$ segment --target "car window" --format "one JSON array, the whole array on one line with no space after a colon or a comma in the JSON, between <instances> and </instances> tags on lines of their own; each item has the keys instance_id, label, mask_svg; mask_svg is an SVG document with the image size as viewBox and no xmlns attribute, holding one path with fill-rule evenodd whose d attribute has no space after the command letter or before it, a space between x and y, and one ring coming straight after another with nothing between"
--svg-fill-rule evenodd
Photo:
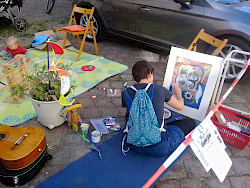
<instances>
[{"instance_id":1,"label":"car window","mask_svg":"<svg viewBox=\"0 0 250 188\"><path fill-rule=\"evenodd\" d=\"M250 13L250 1L246 0L213 0L216 2L228 7L234 8L239 10L242 11L249 13Z\"/></svg>"}]
</instances>

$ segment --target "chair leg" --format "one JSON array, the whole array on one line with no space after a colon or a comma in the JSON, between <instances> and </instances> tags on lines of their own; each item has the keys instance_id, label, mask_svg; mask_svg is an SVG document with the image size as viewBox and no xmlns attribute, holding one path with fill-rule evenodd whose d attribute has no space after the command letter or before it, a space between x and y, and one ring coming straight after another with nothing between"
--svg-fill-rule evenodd
<instances>
[{"instance_id":1,"label":"chair leg","mask_svg":"<svg viewBox=\"0 0 250 188\"><path fill-rule=\"evenodd\" d=\"M77 39L79 47L81 46L81 43L79 35L77 35Z\"/></svg>"},{"instance_id":2,"label":"chair leg","mask_svg":"<svg viewBox=\"0 0 250 188\"><path fill-rule=\"evenodd\" d=\"M65 49L65 46L68 35L68 32L66 32L63 44L62 48Z\"/></svg>"},{"instance_id":3,"label":"chair leg","mask_svg":"<svg viewBox=\"0 0 250 188\"><path fill-rule=\"evenodd\" d=\"M92 23L91 21L91 29L93 37L94 44L96 53L98 56L98 50L97 46L96 37L94 31L93 21Z\"/></svg>"},{"instance_id":4,"label":"chair leg","mask_svg":"<svg viewBox=\"0 0 250 188\"><path fill-rule=\"evenodd\" d=\"M77 60L78 62L81 55L82 50L86 39L86 36L88 35L84 34L84 36L82 40L82 41L78 54Z\"/></svg>"}]
</instances>

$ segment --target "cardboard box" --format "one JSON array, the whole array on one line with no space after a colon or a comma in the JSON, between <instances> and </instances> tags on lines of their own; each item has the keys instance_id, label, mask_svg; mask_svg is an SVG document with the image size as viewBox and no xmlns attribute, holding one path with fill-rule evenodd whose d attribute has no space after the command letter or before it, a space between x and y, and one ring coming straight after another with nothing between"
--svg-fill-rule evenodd
<instances>
[{"instance_id":1,"label":"cardboard box","mask_svg":"<svg viewBox=\"0 0 250 188\"><path fill-rule=\"evenodd\" d=\"M56 33L52 30L45 30L47 31L43 31L41 32L35 33L35 36L42 35L42 34L47 35L52 35L56 36L56 40L58 40L55 42L61 46L63 45L63 43L66 32L62 31L56 31ZM42 50L46 50L47 48L47 44L45 43L42 44L35 47L36 48ZM65 47L70 46L71 46L71 44L67 39L66 42Z\"/></svg>"}]
</instances>

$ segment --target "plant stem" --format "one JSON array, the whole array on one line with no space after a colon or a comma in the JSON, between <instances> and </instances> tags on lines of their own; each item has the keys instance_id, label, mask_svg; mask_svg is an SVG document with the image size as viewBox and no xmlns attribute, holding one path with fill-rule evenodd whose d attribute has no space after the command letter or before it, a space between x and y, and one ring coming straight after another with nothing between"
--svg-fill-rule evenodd
<instances>
[{"instance_id":1,"label":"plant stem","mask_svg":"<svg viewBox=\"0 0 250 188\"><path fill-rule=\"evenodd\" d=\"M50 67L49 62L49 46L47 41L47 50L48 64L48 73L49 87L49 94L51 89L50 84L49 71L49 65ZM46 37L48 37L47 40L48 41L49 40L49 36Z\"/></svg>"}]
</instances>

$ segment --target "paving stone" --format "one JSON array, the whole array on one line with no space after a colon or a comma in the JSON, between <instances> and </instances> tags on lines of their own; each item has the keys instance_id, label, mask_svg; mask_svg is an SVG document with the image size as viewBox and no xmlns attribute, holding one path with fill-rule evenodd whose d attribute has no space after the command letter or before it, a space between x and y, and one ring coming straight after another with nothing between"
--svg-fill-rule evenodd
<instances>
[{"instance_id":1,"label":"paving stone","mask_svg":"<svg viewBox=\"0 0 250 188\"><path fill-rule=\"evenodd\" d=\"M48 164L54 165L63 164L67 164L69 163L69 159L71 150L70 149L71 147L63 145L65 146L61 147L53 147L52 151L51 149L50 152L51 156L52 154L53 159L49 161L48 160Z\"/></svg>"},{"instance_id":2,"label":"paving stone","mask_svg":"<svg viewBox=\"0 0 250 188\"><path fill-rule=\"evenodd\" d=\"M186 159L188 160L184 160L184 164L187 172L188 177L200 178L201 177L211 177L211 173L210 172L206 172L204 168L198 159Z\"/></svg>"},{"instance_id":3,"label":"paving stone","mask_svg":"<svg viewBox=\"0 0 250 188\"><path fill-rule=\"evenodd\" d=\"M112 76L107 79L107 81L117 81L121 80L121 78L120 74L119 74Z\"/></svg>"},{"instance_id":4,"label":"paving stone","mask_svg":"<svg viewBox=\"0 0 250 188\"><path fill-rule=\"evenodd\" d=\"M187 178L189 179L184 179L180 181L181 188L200 188L204 187L202 181L203 180L197 179L191 179Z\"/></svg>"},{"instance_id":5,"label":"paving stone","mask_svg":"<svg viewBox=\"0 0 250 188\"><path fill-rule=\"evenodd\" d=\"M133 81L134 80L132 75L130 74L122 74L121 76L124 81Z\"/></svg>"},{"instance_id":6,"label":"paving stone","mask_svg":"<svg viewBox=\"0 0 250 188\"><path fill-rule=\"evenodd\" d=\"M226 147L225 151L226 151L229 157L233 156L232 155L231 151L229 147Z\"/></svg>"},{"instance_id":7,"label":"paving stone","mask_svg":"<svg viewBox=\"0 0 250 188\"><path fill-rule=\"evenodd\" d=\"M136 81L128 81L127 84L127 86L129 86L133 85L137 83Z\"/></svg>"},{"instance_id":8,"label":"paving stone","mask_svg":"<svg viewBox=\"0 0 250 188\"><path fill-rule=\"evenodd\" d=\"M183 162L178 164L177 163L168 170L167 173L164 174L162 178L163 179L172 179L179 180L183 178L186 178L187 174L183 164Z\"/></svg>"},{"instance_id":9,"label":"paving stone","mask_svg":"<svg viewBox=\"0 0 250 188\"><path fill-rule=\"evenodd\" d=\"M241 111L249 113L250 112L248 107L245 106L245 102L239 103L241 102L232 102L228 103L225 103L225 105L230 106L228 107L234 108L238 110L242 110Z\"/></svg>"},{"instance_id":10,"label":"paving stone","mask_svg":"<svg viewBox=\"0 0 250 188\"><path fill-rule=\"evenodd\" d=\"M250 160L244 157L242 158L231 158L233 165L234 170L235 170L237 175L241 175L250 174L250 167L249 169L250 164Z\"/></svg>"},{"instance_id":11,"label":"paving stone","mask_svg":"<svg viewBox=\"0 0 250 188\"><path fill-rule=\"evenodd\" d=\"M72 147L72 146L75 147L73 146L78 146L82 144L82 138L72 130L72 131L66 134L64 134L62 142L62 146L69 145ZM80 131L79 132L80 134Z\"/></svg>"},{"instance_id":12,"label":"paving stone","mask_svg":"<svg viewBox=\"0 0 250 188\"><path fill-rule=\"evenodd\" d=\"M248 87L249 88L245 88L246 92L245 99L246 97L247 102L250 102L250 88Z\"/></svg>"},{"instance_id":13,"label":"paving stone","mask_svg":"<svg viewBox=\"0 0 250 188\"><path fill-rule=\"evenodd\" d=\"M250 102L249 101L245 103L244 104L245 107L243 107L243 110L246 114L247 112L249 117L250 112ZM245 109L245 110L244 111L244 109Z\"/></svg>"},{"instance_id":14,"label":"paving stone","mask_svg":"<svg viewBox=\"0 0 250 188\"><path fill-rule=\"evenodd\" d=\"M243 176L241 177L231 177L229 178L231 182L232 187L235 188L249 188L250 186L250 176Z\"/></svg>"},{"instance_id":15,"label":"paving stone","mask_svg":"<svg viewBox=\"0 0 250 188\"><path fill-rule=\"evenodd\" d=\"M104 90L100 88L100 90L98 87L94 87L96 88L91 88L93 89L89 90L89 94L91 97L94 96L102 98L104 97L106 92L104 91L102 91Z\"/></svg>"},{"instance_id":16,"label":"paving stone","mask_svg":"<svg viewBox=\"0 0 250 188\"><path fill-rule=\"evenodd\" d=\"M69 128L67 123L65 121L63 124L52 129L50 129L41 125L40 123L40 126L45 130L45 134L47 135L51 134L55 134L59 133L57 134L62 134L69 131Z\"/></svg>"},{"instance_id":17,"label":"paving stone","mask_svg":"<svg viewBox=\"0 0 250 188\"><path fill-rule=\"evenodd\" d=\"M154 78L155 81L161 80L160 81L164 80L164 78L163 74L154 73L153 77L154 75Z\"/></svg>"},{"instance_id":18,"label":"paving stone","mask_svg":"<svg viewBox=\"0 0 250 188\"><path fill-rule=\"evenodd\" d=\"M179 181L173 180L163 180L165 181L160 180L155 184L154 188L180 188L180 184Z\"/></svg>"},{"instance_id":19,"label":"paving stone","mask_svg":"<svg viewBox=\"0 0 250 188\"><path fill-rule=\"evenodd\" d=\"M111 116L114 117L120 117L120 113L118 109L119 108L111 108L104 107L100 108L101 110L101 117Z\"/></svg>"},{"instance_id":20,"label":"paving stone","mask_svg":"<svg viewBox=\"0 0 250 188\"><path fill-rule=\"evenodd\" d=\"M76 97L75 99L75 103L78 104L82 104L83 108L86 107L94 107L94 103L95 105L94 100L93 98L92 100L92 98L88 96L89 97L83 98ZM81 108L79 108L78 111L81 111Z\"/></svg>"},{"instance_id":21,"label":"paving stone","mask_svg":"<svg viewBox=\"0 0 250 188\"><path fill-rule=\"evenodd\" d=\"M55 146L59 146L61 141L61 138L62 134L47 134L46 137L46 141L48 145L54 147Z\"/></svg>"},{"instance_id":22,"label":"paving stone","mask_svg":"<svg viewBox=\"0 0 250 188\"><path fill-rule=\"evenodd\" d=\"M236 175L236 171L234 170L233 165L232 165L228 173L227 172L227 176L232 176Z\"/></svg>"},{"instance_id":23,"label":"paving stone","mask_svg":"<svg viewBox=\"0 0 250 188\"><path fill-rule=\"evenodd\" d=\"M99 107L112 107L111 97L110 99L110 97L100 98L96 97L98 98L93 99L94 105L94 106Z\"/></svg>"},{"instance_id":24,"label":"paving stone","mask_svg":"<svg viewBox=\"0 0 250 188\"><path fill-rule=\"evenodd\" d=\"M88 142L89 147L88 148L76 147L72 147L71 150L71 155L69 160L71 161L69 162L73 162L79 159L91 151L91 147L89 143Z\"/></svg>"},{"instance_id":25,"label":"paving stone","mask_svg":"<svg viewBox=\"0 0 250 188\"><path fill-rule=\"evenodd\" d=\"M98 88L101 89L106 88L104 89L111 88L110 81L105 80L107 81L102 82L97 85Z\"/></svg>"},{"instance_id":26,"label":"paving stone","mask_svg":"<svg viewBox=\"0 0 250 188\"><path fill-rule=\"evenodd\" d=\"M82 118L86 119L87 118L100 118L101 114L100 108L96 107L87 107L83 109L83 113L80 114L82 114Z\"/></svg>"},{"instance_id":27,"label":"paving stone","mask_svg":"<svg viewBox=\"0 0 250 188\"><path fill-rule=\"evenodd\" d=\"M113 105L117 107L121 107L122 105L122 101L121 97L112 97L111 100Z\"/></svg>"},{"instance_id":28,"label":"paving stone","mask_svg":"<svg viewBox=\"0 0 250 188\"><path fill-rule=\"evenodd\" d=\"M123 89L124 88L124 84L122 81L122 84L120 80L119 82L117 81L118 82L114 81L112 82L111 83L111 87L117 89Z\"/></svg>"},{"instance_id":29,"label":"paving stone","mask_svg":"<svg viewBox=\"0 0 250 188\"><path fill-rule=\"evenodd\" d=\"M237 102L244 103L242 102L247 102L247 98L246 100L245 97L242 95L240 95L236 93L230 93L230 97L232 101Z\"/></svg>"},{"instance_id":30,"label":"paving stone","mask_svg":"<svg viewBox=\"0 0 250 188\"><path fill-rule=\"evenodd\" d=\"M241 150L235 147L231 146L230 149L232 153L233 156L235 157L239 156L240 157L250 157L250 146L249 145L243 150Z\"/></svg>"},{"instance_id":31,"label":"paving stone","mask_svg":"<svg viewBox=\"0 0 250 188\"><path fill-rule=\"evenodd\" d=\"M207 178L205 181L208 187L211 188L228 188L230 187L230 183L228 179L225 179L222 183L217 179L219 178Z\"/></svg>"}]
</instances>

